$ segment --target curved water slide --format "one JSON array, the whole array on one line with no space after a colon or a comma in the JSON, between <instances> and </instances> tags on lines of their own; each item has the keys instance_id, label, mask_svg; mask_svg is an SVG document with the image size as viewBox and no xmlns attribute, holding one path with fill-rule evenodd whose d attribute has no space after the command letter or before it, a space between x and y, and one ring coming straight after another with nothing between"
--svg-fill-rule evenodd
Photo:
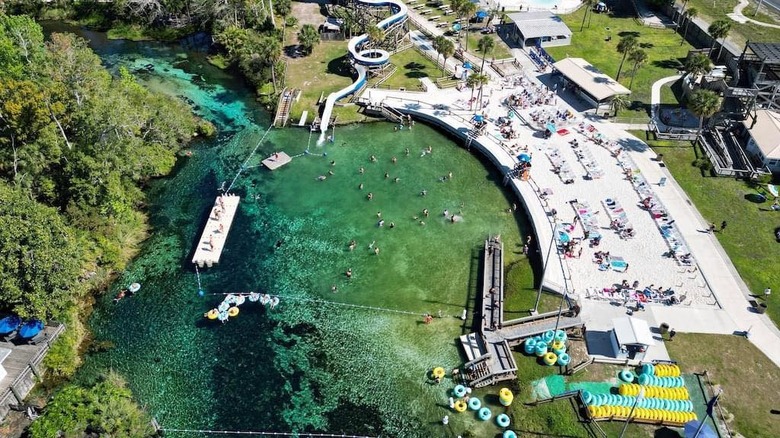
<instances>
[{"instance_id":1,"label":"curved water slide","mask_svg":"<svg viewBox=\"0 0 780 438\"><path fill-rule=\"evenodd\" d=\"M368 68L384 65L389 61L390 53L380 49L371 49L363 50L359 49L368 41L369 37L367 33L352 38L348 43L348 50L358 75L357 79L350 85L338 91L332 93L327 97L321 120L321 132L326 133L335 102L344 97L357 91L365 84ZM401 0L357 0L358 3L374 7L390 7L393 14L389 17L377 23L377 27L383 30L406 19L408 12L407 6Z\"/></svg>"}]
</instances>

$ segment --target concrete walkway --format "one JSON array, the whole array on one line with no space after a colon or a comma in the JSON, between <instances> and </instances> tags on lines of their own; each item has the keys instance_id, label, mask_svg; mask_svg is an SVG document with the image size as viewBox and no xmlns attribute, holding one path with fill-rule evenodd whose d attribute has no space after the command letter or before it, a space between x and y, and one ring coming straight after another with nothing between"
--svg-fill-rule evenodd
<instances>
[{"instance_id":1,"label":"concrete walkway","mask_svg":"<svg viewBox=\"0 0 780 438\"><path fill-rule=\"evenodd\" d=\"M749 6L749 2L746 0L740 0L740 3L734 7L733 12L727 15L729 18L738 23L743 24L749 22L761 26L773 28L780 29L780 25L762 22L749 18L742 14L745 7Z\"/></svg>"}]
</instances>

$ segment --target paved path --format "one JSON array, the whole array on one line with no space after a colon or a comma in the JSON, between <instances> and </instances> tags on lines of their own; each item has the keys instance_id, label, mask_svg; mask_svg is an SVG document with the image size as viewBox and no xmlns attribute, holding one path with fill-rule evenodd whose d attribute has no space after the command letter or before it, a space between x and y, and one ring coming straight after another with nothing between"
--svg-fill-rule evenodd
<instances>
[{"instance_id":1,"label":"paved path","mask_svg":"<svg viewBox=\"0 0 780 438\"><path fill-rule=\"evenodd\" d=\"M743 24L747 22L750 22L760 26L768 27L773 28L780 29L780 25L762 22L749 18L742 14L742 10L750 4L747 0L740 0L740 3L734 7L733 12L726 15L735 22Z\"/></svg>"}]
</instances>

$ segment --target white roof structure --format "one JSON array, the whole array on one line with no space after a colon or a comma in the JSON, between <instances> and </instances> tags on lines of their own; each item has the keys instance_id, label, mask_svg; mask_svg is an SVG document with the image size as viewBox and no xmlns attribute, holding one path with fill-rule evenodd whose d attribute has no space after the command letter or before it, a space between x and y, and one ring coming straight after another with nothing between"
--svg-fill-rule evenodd
<instances>
[{"instance_id":1,"label":"white roof structure","mask_svg":"<svg viewBox=\"0 0 780 438\"><path fill-rule=\"evenodd\" d=\"M610 77L600 71L585 60L581 58L566 58L553 64L556 69L599 102L617 95L630 95L631 91Z\"/></svg>"},{"instance_id":2,"label":"white roof structure","mask_svg":"<svg viewBox=\"0 0 780 438\"><path fill-rule=\"evenodd\" d=\"M539 38L547 36L564 36L571 37L572 33L566 24L557 16L549 12L518 12L507 15L515 24L525 39L534 38Z\"/></svg>"},{"instance_id":3,"label":"white roof structure","mask_svg":"<svg viewBox=\"0 0 780 438\"><path fill-rule=\"evenodd\" d=\"M770 110L761 109L756 111L755 126L752 122L744 121L743 123L748 130L751 136L765 158L770 159L780 159L780 114Z\"/></svg>"},{"instance_id":4,"label":"white roof structure","mask_svg":"<svg viewBox=\"0 0 780 438\"><path fill-rule=\"evenodd\" d=\"M613 319L614 331L619 345L641 345L650 346L655 345L655 341L649 327L647 321L640 319L627 316Z\"/></svg>"}]
</instances>

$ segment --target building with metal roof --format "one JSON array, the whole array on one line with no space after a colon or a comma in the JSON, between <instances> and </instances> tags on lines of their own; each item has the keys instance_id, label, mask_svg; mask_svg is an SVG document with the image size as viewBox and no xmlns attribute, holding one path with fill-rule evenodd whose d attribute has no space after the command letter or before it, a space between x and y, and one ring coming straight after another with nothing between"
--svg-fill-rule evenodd
<instances>
[{"instance_id":1,"label":"building with metal roof","mask_svg":"<svg viewBox=\"0 0 780 438\"><path fill-rule=\"evenodd\" d=\"M507 15L514 24L509 34L509 38L523 48L537 46L546 47L570 45L571 41L572 32L564 22L557 16L549 12L518 12Z\"/></svg>"},{"instance_id":2,"label":"building with metal roof","mask_svg":"<svg viewBox=\"0 0 780 438\"><path fill-rule=\"evenodd\" d=\"M566 88L573 91L596 108L597 113L602 114L611 111L612 100L619 95L630 95L631 91L581 58L566 58L553 64L556 71L563 75Z\"/></svg>"},{"instance_id":3,"label":"building with metal roof","mask_svg":"<svg viewBox=\"0 0 780 438\"><path fill-rule=\"evenodd\" d=\"M749 136L746 148L746 152L759 161L773 172L780 172L780 113L770 110L764 110L763 109L755 111L755 123L746 120L742 122Z\"/></svg>"}]
</instances>

